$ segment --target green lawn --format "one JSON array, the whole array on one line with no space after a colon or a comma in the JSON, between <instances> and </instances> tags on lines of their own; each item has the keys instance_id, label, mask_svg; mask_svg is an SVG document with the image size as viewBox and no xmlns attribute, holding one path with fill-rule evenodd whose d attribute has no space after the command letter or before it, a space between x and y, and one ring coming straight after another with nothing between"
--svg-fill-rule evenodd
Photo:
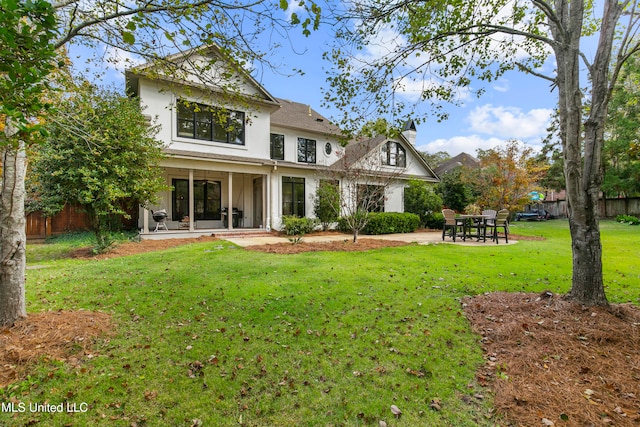
<instances>
[{"instance_id":1,"label":"green lawn","mask_svg":"<svg viewBox=\"0 0 640 427\"><path fill-rule=\"evenodd\" d=\"M483 361L477 335L473 335L459 305L463 296L492 291L566 292L570 286L571 268L570 240L567 221L513 223L511 233L547 237L542 241L522 241L515 245L466 246L447 244L395 248L359 253L315 253L279 255L245 251L226 242L210 242L184 246L166 251L100 261L57 259L52 248L46 257L41 246L28 247L29 256L40 268L28 271L27 295L29 311L68 309L101 310L112 314L117 325L114 337L96 343L97 358L87 359L81 369L44 361L28 380L0 390L0 402L19 401L27 403L88 403L88 412L72 414L0 413L0 425L35 425L189 426L199 419L202 426L377 426L380 419L390 426L461 426L494 425L497 421L487 417L491 408L491 395L475 383L475 371ZM602 222L606 288L611 302L639 302L640 274L637 268L640 227ZM390 411L391 404L403 410L399 420ZM429 406L435 401L442 408L438 411Z\"/></svg>"}]
</instances>

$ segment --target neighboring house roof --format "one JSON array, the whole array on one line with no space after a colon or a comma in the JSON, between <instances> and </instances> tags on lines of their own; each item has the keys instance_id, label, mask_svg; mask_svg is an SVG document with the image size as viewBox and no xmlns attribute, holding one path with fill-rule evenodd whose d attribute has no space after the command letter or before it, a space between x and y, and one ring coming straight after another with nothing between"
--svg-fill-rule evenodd
<instances>
[{"instance_id":1,"label":"neighboring house roof","mask_svg":"<svg viewBox=\"0 0 640 427\"><path fill-rule=\"evenodd\" d=\"M474 169L480 167L480 161L474 157L468 154L463 152L452 158L443 162L434 168L434 172L439 176L441 176L453 170L463 166Z\"/></svg>"},{"instance_id":2,"label":"neighboring house roof","mask_svg":"<svg viewBox=\"0 0 640 427\"><path fill-rule=\"evenodd\" d=\"M282 99L277 99L280 105L279 109L271 113L271 125L292 129L313 132L318 132L326 135L337 136L343 136L340 128L316 111L312 109L309 105Z\"/></svg>"},{"instance_id":3,"label":"neighboring house roof","mask_svg":"<svg viewBox=\"0 0 640 427\"><path fill-rule=\"evenodd\" d=\"M379 148L382 144L388 141L393 140L384 135L379 135L374 138L350 142L345 148L345 154L330 167L333 169L339 170L348 167L347 162L351 163L356 162L366 156L372 151ZM438 179L435 173L416 149L407 139L404 135L400 134L398 138L402 145L411 155L411 159L417 162L428 172L420 178L436 183ZM410 178L409 174L401 174L400 177Z\"/></svg>"}]
</instances>

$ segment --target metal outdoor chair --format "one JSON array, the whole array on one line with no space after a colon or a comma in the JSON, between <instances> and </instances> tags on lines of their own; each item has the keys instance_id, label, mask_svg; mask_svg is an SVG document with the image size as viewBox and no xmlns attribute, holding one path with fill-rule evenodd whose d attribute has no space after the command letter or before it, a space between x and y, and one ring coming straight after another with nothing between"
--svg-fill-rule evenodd
<instances>
[{"instance_id":1,"label":"metal outdoor chair","mask_svg":"<svg viewBox=\"0 0 640 427\"><path fill-rule=\"evenodd\" d=\"M503 230L505 241L505 243L508 243L509 226L508 225L509 210L505 209L498 211L494 221L493 227L492 240L495 240L498 245L500 237L498 233L500 228Z\"/></svg>"},{"instance_id":2,"label":"metal outdoor chair","mask_svg":"<svg viewBox=\"0 0 640 427\"><path fill-rule=\"evenodd\" d=\"M464 239L464 224L462 220L456 218L454 210L449 209L443 209L442 211L445 221L443 228L442 239L444 241L448 230L449 235L455 243L457 235Z\"/></svg>"}]
</instances>

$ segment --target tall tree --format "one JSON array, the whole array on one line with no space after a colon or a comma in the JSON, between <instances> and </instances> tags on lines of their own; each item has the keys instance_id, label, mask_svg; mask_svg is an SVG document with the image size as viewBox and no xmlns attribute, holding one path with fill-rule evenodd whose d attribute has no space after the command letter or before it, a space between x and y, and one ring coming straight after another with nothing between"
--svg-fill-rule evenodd
<instances>
[{"instance_id":1,"label":"tall tree","mask_svg":"<svg viewBox=\"0 0 640 427\"><path fill-rule=\"evenodd\" d=\"M189 63L189 58L178 64L164 60L166 56L202 45L217 45L221 52L238 67L251 66L277 67L268 53L276 52L279 43L293 27L299 27L306 35L320 24L320 10L313 1L302 4L303 17L293 12L287 17L283 12L288 9L288 1L282 0L276 5L267 0L257 0L249 3L219 0L106 0L98 2L81 0L59 0L52 4L44 0L8 0L0 2L0 106L5 124L2 140L3 172L4 177L0 198L0 326L10 325L26 315L24 296L26 262L24 248L26 243L23 207L25 199L25 163L24 139L19 131L39 129L37 124L26 125L45 110L40 95L46 87L49 74L56 66L54 59L56 51L74 44L95 49L97 60L107 48L137 55L144 59L157 61L159 70L177 80L193 78L193 73L205 84L215 84L222 95L234 100L240 84L227 69L222 75L211 72L219 67L213 63ZM262 37L268 32L279 37Z\"/></svg>"},{"instance_id":2,"label":"tall tree","mask_svg":"<svg viewBox=\"0 0 640 427\"><path fill-rule=\"evenodd\" d=\"M619 81L614 89L609 107L609 113L605 136L605 142L603 150L604 172L603 192L610 197L626 197L640 194L640 62L637 57L633 57L623 67Z\"/></svg>"},{"instance_id":3,"label":"tall tree","mask_svg":"<svg viewBox=\"0 0 640 427\"><path fill-rule=\"evenodd\" d=\"M24 281L26 265L25 258L26 241L24 208L26 163L25 144L45 132L38 118L49 108L43 97L48 89L46 77L55 67L55 50L51 42L55 36L56 24L54 11L49 3L39 0L21 2L8 0L0 2L0 97L0 118L2 122L0 136L0 150L2 157L2 176L0 200L0 327L26 316Z\"/></svg>"},{"instance_id":4,"label":"tall tree","mask_svg":"<svg viewBox=\"0 0 640 427\"><path fill-rule=\"evenodd\" d=\"M454 101L461 88L472 90L479 81L491 81L514 69L545 79L553 85L558 95L559 117L572 242L573 272L570 297L584 304L608 305L604 290L602 270L602 251L598 213L598 200L602 179L602 150L608 103L622 64L639 49L639 39L633 37L640 28L640 15L635 1L604 0L596 2L580 0L441 0L426 2L415 0L393 0L382 3L372 0L350 2L339 36L342 43L331 53L337 68L331 78L327 101L340 106L356 106L356 114L373 105L383 117L391 107L399 118L404 106L396 101L395 92L413 82L421 82L423 89L420 99L432 102L437 109L443 101ZM381 34L396 33L395 46L376 46ZM555 73L545 74L541 67L551 55L554 59ZM598 35L596 45L585 48L585 36ZM377 47L378 56L367 56L362 53L364 47ZM348 120L352 113L345 108L344 118ZM588 117L583 121L583 111L587 111ZM349 50L353 47L358 49L354 55ZM354 103L354 97L365 97Z\"/></svg>"}]
</instances>

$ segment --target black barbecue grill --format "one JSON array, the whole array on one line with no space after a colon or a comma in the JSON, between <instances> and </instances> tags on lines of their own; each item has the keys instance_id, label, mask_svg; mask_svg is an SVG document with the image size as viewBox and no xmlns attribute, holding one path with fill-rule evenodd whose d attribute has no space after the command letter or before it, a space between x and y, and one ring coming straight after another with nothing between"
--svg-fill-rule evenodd
<instances>
[{"instance_id":1,"label":"black barbecue grill","mask_svg":"<svg viewBox=\"0 0 640 427\"><path fill-rule=\"evenodd\" d=\"M161 227L167 230L166 222L168 215L165 209L160 209L162 210L154 211L150 211L152 212L152 216L155 222L156 222L156 226L154 232L157 232Z\"/></svg>"}]
</instances>

